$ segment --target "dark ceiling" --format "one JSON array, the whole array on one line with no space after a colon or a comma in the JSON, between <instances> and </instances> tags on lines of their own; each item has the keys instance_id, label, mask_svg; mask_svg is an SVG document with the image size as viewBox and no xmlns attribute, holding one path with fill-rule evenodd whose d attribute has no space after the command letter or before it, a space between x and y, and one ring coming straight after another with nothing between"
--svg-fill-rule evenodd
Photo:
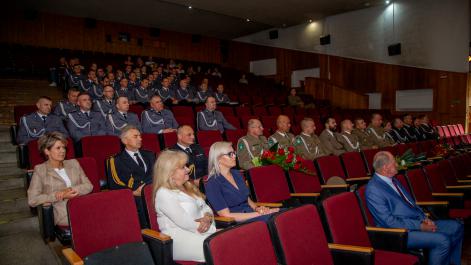
<instances>
[{"instance_id":1,"label":"dark ceiling","mask_svg":"<svg viewBox=\"0 0 471 265\"><path fill-rule=\"evenodd\" d=\"M39 11L79 17L95 18L95 19L149 27L154 27L169 30L209 36L224 39L232 39L270 28L279 28L304 23L310 19L317 20L328 16L355 10L378 4L385 1L371 0L293 0L289 1L283 0L217 0L132 0L126 1L112 0L17 0L13 2L16 8L25 8L34 9ZM191 10L187 7L191 5Z\"/></svg>"}]
</instances>

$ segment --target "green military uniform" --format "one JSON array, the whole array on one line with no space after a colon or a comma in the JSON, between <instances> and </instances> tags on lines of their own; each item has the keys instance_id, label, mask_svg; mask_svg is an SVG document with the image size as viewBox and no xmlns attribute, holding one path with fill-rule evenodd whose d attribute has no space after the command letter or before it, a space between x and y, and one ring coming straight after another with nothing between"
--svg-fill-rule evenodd
<instances>
[{"instance_id":1,"label":"green military uniform","mask_svg":"<svg viewBox=\"0 0 471 265\"><path fill-rule=\"evenodd\" d=\"M371 138L375 139L376 143L375 145L376 145L380 148L388 146L392 146L391 145L388 140L387 140L385 135L384 128L382 127L373 127L370 125L367 130L373 137Z\"/></svg>"},{"instance_id":2,"label":"green military uniform","mask_svg":"<svg viewBox=\"0 0 471 265\"><path fill-rule=\"evenodd\" d=\"M238 140L237 146L237 150L239 165L242 169L247 170L254 167L252 161L254 157L260 157L260 156L264 150L268 150L268 142L265 136L256 137L252 135L248 134Z\"/></svg>"},{"instance_id":3,"label":"green military uniform","mask_svg":"<svg viewBox=\"0 0 471 265\"><path fill-rule=\"evenodd\" d=\"M277 131L269 137L268 142L268 143L270 147L277 143L279 148L286 148L290 146L292 146L294 139L294 135L290 133L284 133Z\"/></svg>"},{"instance_id":4,"label":"green military uniform","mask_svg":"<svg viewBox=\"0 0 471 265\"><path fill-rule=\"evenodd\" d=\"M347 152L355 152L353 151L359 152L360 150L360 143L357 136L349 132L344 131L339 134L335 135L337 136L337 141L342 145L344 150Z\"/></svg>"},{"instance_id":5,"label":"green military uniform","mask_svg":"<svg viewBox=\"0 0 471 265\"><path fill-rule=\"evenodd\" d=\"M372 149L376 144L376 140L374 139L374 135L370 133L365 129L364 130L358 129L353 129L352 134L356 136L358 139L360 143L360 148L363 149Z\"/></svg>"},{"instance_id":6,"label":"green military uniform","mask_svg":"<svg viewBox=\"0 0 471 265\"><path fill-rule=\"evenodd\" d=\"M294 144L295 149L296 153L300 155L304 159L309 160L313 160L319 157L324 156L329 154L325 149L316 135L309 135L302 133L295 137Z\"/></svg>"},{"instance_id":7,"label":"green military uniform","mask_svg":"<svg viewBox=\"0 0 471 265\"><path fill-rule=\"evenodd\" d=\"M321 142L326 149L328 153L329 154L340 155L345 152L341 143L338 142L336 135L338 133L331 132L330 130L324 129L322 133L320 134L319 138Z\"/></svg>"}]
</instances>

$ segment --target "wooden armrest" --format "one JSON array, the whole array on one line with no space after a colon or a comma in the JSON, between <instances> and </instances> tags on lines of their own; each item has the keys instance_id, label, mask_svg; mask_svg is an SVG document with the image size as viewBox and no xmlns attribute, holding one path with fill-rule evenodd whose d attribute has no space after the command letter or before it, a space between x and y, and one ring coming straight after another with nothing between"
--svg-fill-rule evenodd
<instances>
[{"instance_id":1,"label":"wooden armrest","mask_svg":"<svg viewBox=\"0 0 471 265\"><path fill-rule=\"evenodd\" d=\"M389 228L375 227L367 226L366 229L367 231L371 231L388 232L401 233L405 233L409 230L402 228Z\"/></svg>"},{"instance_id":2,"label":"wooden armrest","mask_svg":"<svg viewBox=\"0 0 471 265\"><path fill-rule=\"evenodd\" d=\"M432 196L440 196L455 197L463 197L464 195L464 193L432 193Z\"/></svg>"},{"instance_id":3,"label":"wooden armrest","mask_svg":"<svg viewBox=\"0 0 471 265\"><path fill-rule=\"evenodd\" d=\"M215 221L228 222L235 222L235 219L231 217L217 216L215 216L214 219Z\"/></svg>"},{"instance_id":4,"label":"wooden armrest","mask_svg":"<svg viewBox=\"0 0 471 265\"><path fill-rule=\"evenodd\" d=\"M62 252L63 254L69 263L69 264L74 265L83 265L84 263L80 256L71 248L66 248L62 250Z\"/></svg>"},{"instance_id":5,"label":"wooden armrest","mask_svg":"<svg viewBox=\"0 0 471 265\"><path fill-rule=\"evenodd\" d=\"M456 181L459 183L471 183L471 180L467 180L461 179Z\"/></svg>"},{"instance_id":6,"label":"wooden armrest","mask_svg":"<svg viewBox=\"0 0 471 265\"><path fill-rule=\"evenodd\" d=\"M282 207L282 203L268 203L260 202L256 202L254 203L258 206L264 206L273 208L277 208Z\"/></svg>"},{"instance_id":7,"label":"wooden armrest","mask_svg":"<svg viewBox=\"0 0 471 265\"><path fill-rule=\"evenodd\" d=\"M417 205L421 206L425 206L442 205L448 205L448 201L425 201L421 202L416 202Z\"/></svg>"},{"instance_id":8,"label":"wooden armrest","mask_svg":"<svg viewBox=\"0 0 471 265\"><path fill-rule=\"evenodd\" d=\"M471 188L471 185L454 185L450 186L446 186L447 189L466 189Z\"/></svg>"},{"instance_id":9,"label":"wooden armrest","mask_svg":"<svg viewBox=\"0 0 471 265\"><path fill-rule=\"evenodd\" d=\"M438 156L434 156L436 157L432 157L426 158L429 160L439 160L443 158L444 157Z\"/></svg>"},{"instance_id":10,"label":"wooden armrest","mask_svg":"<svg viewBox=\"0 0 471 265\"><path fill-rule=\"evenodd\" d=\"M26 172L28 174L33 174L34 173L34 169L27 169Z\"/></svg>"},{"instance_id":11,"label":"wooden armrest","mask_svg":"<svg viewBox=\"0 0 471 265\"><path fill-rule=\"evenodd\" d=\"M358 181L370 180L372 178L370 177L361 177L357 178L347 178L346 180L347 182Z\"/></svg>"},{"instance_id":12,"label":"wooden armrest","mask_svg":"<svg viewBox=\"0 0 471 265\"><path fill-rule=\"evenodd\" d=\"M336 244L332 243L328 243L329 250L330 249L336 249L340 250L351 251L367 253L371 253L375 250L373 248L369 247L356 246L350 245Z\"/></svg>"},{"instance_id":13,"label":"wooden armrest","mask_svg":"<svg viewBox=\"0 0 471 265\"><path fill-rule=\"evenodd\" d=\"M166 241L171 240L171 237L165 234L158 232L154 230L148 229L142 229L141 232L142 234L156 239L162 241Z\"/></svg>"},{"instance_id":14,"label":"wooden armrest","mask_svg":"<svg viewBox=\"0 0 471 265\"><path fill-rule=\"evenodd\" d=\"M320 193L291 193L290 195L293 197L319 197L320 195Z\"/></svg>"},{"instance_id":15,"label":"wooden armrest","mask_svg":"<svg viewBox=\"0 0 471 265\"><path fill-rule=\"evenodd\" d=\"M321 185L322 190L323 189L326 188L324 189L335 188L348 188L348 184L332 184L330 185Z\"/></svg>"},{"instance_id":16,"label":"wooden armrest","mask_svg":"<svg viewBox=\"0 0 471 265\"><path fill-rule=\"evenodd\" d=\"M466 178L471 178L471 175L467 175Z\"/></svg>"}]
</instances>

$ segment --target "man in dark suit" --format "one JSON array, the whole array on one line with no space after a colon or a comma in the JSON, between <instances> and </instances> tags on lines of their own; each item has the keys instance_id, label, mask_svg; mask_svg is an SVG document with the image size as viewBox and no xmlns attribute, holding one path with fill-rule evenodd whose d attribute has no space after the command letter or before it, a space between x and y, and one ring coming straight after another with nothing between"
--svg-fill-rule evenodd
<instances>
[{"instance_id":1,"label":"man in dark suit","mask_svg":"<svg viewBox=\"0 0 471 265\"><path fill-rule=\"evenodd\" d=\"M198 185L201 177L207 175L208 165L208 160L205 154L203 149L197 144L195 144L195 136L192 127L185 125L181 125L177 130L177 143L171 149L182 151L188 155L188 163L187 165L190 170L189 174L191 178L195 180Z\"/></svg>"},{"instance_id":2,"label":"man in dark suit","mask_svg":"<svg viewBox=\"0 0 471 265\"><path fill-rule=\"evenodd\" d=\"M135 199L140 221L142 227L147 227L147 223L145 215L145 211L140 197L142 189L146 184L152 183L153 173L153 167L155 160L155 155L151 152L143 150L140 150L142 143L141 133L138 128L132 125L128 125L122 129L120 137L122 142L125 147L124 150L109 159L107 166L107 171L109 178L109 186L111 190L120 189L132 189Z\"/></svg>"},{"instance_id":3,"label":"man in dark suit","mask_svg":"<svg viewBox=\"0 0 471 265\"><path fill-rule=\"evenodd\" d=\"M457 220L432 220L428 218L420 207L418 206L413 198L394 176L397 174L397 164L392 154L388 152L382 151L375 154L373 165L375 172L373 177L367 185L366 192L366 199L368 208L373 216L377 226L389 228L404 228L408 230L408 239L407 246L411 249L418 249L425 248L429 250L429 265L450 264L461 264L461 252L464 230L462 222Z\"/></svg>"}]
</instances>

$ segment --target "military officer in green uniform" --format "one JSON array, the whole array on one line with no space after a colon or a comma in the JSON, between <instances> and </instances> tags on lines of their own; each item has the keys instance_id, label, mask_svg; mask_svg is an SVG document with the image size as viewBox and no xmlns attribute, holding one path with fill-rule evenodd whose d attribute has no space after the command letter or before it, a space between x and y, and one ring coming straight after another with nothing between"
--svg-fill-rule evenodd
<instances>
[{"instance_id":1,"label":"military officer in green uniform","mask_svg":"<svg viewBox=\"0 0 471 265\"><path fill-rule=\"evenodd\" d=\"M294 145L296 153L300 155L303 159L308 160L313 160L319 157L327 155L328 153L323 146L320 141L317 135L314 133L316 129L315 124L312 118L305 118L300 122L302 131L299 135L295 137Z\"/></svg>"},{"instance_id":2,"label":"military officer in green uniform","mask_svg":"<svg viewBox=\"0 0 471 265\"><path fill-rule=\"evenodd\" d=\"M352 131L353 136L355 134L358 139L360 143L360 149L364 150L365 149L377 149L378 147L376 144L376 140L374 139L372 134L368 132L366 128L366 124L363 118L356 118L354 121L355 127Z\"/></svg>"},{"instance_id":3,"label":"military officer in green uniform","mask_svg":"<svg viewBox=\"0 0 471 265\"><path fill-rule=\"evenodd\" d=\"M386 138L384 129L382 126L382 117L381 115L377 113L373 113L371 118L371 122L369 126L368 127L368 132L374 136L372 137L376 140L376 145L380 148L388 146L392 146Z\"/></svg>"},{"instance_id":4,"label":"military officer in green uniform","mask_svg":"<svg viewBox=\"0 0 471 265\"><path fill-rule=\"evenodd\" d=\"M293 145L294 137L293 133L289 133L289 131L291 126L289 117L285 115L279 115L276 122L277 127L277 131L268 138L268 143L270 147L277 143L279 148L286 148Z\"/></svg>"},{"instance_id":5,"label":"military officer in green uniform","mask_svg":"<svg viewBox=\"0 0 471 265\"><path fill-rule=\"evenodd\" d=\"M344 150L347 152L359 152L360 150L360 143L356 135L352 134L353 127L353 123L348 119L346 119L341 122L341 133L337 134L337 138L338 142L342 145Z\"/></svg>"},{"instance_id":6,"label":"military officer in green uniform","mask_svg":"<svg viewBox=\"0 0 471 265\"><path fill-rule=\"evenodd\" d=\"M237 154L239 165L242 169L247 170L255 166L252 161L254 157L260 157L264 150L268 150L268 142L265 136L263 136L263 127L261 123L258 119L250 119L248 122L248 127L247 135L239 139L237 146Z\"/></svg>"}]
</instances>

